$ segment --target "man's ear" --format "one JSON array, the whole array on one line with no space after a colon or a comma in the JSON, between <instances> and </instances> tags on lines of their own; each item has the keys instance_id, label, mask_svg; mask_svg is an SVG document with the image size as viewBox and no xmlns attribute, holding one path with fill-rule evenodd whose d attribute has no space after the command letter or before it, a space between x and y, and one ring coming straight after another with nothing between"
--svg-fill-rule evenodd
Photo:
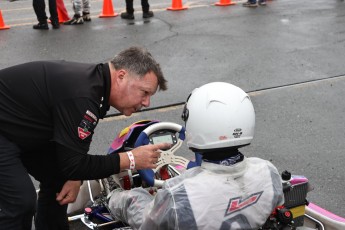
<instances>
[{"instance_id":1,"label":"man's ear","mask_svg":"<svg viewBox=\"0 0 345 230\"><path fill-rule=\"evenodd\" d=\"M114 81L118 84L119 84L125 79L127 71L123 69L119 69L121 70L114 70L113 75Z\"/></svg>"},{"instance_id":2,"label":"man's ear","mask_svg":"<svg viewBox=\"0 0 345 230\"><path fill-rule=\"evenodd\" d=\"M127 75L127 71L123 69L121 69L117 71L117 77L122 80L123 78L124 80L126 73Z\"/></svg>"}]
</instances>

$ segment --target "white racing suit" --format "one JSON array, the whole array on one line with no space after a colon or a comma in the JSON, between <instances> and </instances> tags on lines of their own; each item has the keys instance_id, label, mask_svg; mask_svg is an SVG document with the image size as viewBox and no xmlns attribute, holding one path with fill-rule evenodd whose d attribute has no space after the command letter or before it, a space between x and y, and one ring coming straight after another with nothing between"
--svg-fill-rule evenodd
<instances>
[{"instance_id":1,"label":"white racing suit","mask_svg":"<svg viewBox=\"0 0 345 230\"><path fill-rule=\"evenodd\" d=\"M142 188L136 188L131 190L115 192L109 200L109 207L114 217L127 223L134 229L143 229L147 230L160 229L189 229L257 229L263 225L276 206L282 205L284 201L281 178L276 168L270 162L257 158L244 158L243 161L230 166L226 166L202 161L202 166L190 169L177 177L167 180L163 188L159 190L154 197Z\"/></svg>"}]
</instances>

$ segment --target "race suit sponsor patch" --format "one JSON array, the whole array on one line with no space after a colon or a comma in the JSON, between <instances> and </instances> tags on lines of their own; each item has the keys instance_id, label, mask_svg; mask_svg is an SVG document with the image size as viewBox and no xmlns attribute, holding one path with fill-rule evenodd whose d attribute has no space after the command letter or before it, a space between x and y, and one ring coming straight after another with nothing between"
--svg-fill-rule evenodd
<instances>
[{"instance_id":1,"label":"race suit sponsor patch","mask_svg":"<svg viewBox=\"0 0 345 230\"><path fill-rule=\"evenodd\" d=\"M98 121L98 119L93 113L88 110L87 110L82 119L78 127L78 137L83 140L89 136L91 136L90 135L96 126Z\"/></svg>"},{"instance_id":2,"label":"race suit sponsor patch","mask_svg":"<svg viewBox=\"0 0 345 230\"><path fill-rule=\"evenodd\" d=\"M96 121L99 120L97 118L93 113L88 110L87 109L86 114L92 118Z\"/></svg>"}]
</instances>

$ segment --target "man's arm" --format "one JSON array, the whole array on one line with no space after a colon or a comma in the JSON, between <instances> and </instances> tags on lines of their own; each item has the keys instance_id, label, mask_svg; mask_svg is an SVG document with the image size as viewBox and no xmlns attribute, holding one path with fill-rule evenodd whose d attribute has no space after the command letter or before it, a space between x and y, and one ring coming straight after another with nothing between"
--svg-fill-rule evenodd
<instances>
[{"instance_id":1,"label":"man's arm","mask_svg":"<svg viewBox=\"0 0 345 230\"><path fill-rule=\"evenodd\" d=\"M157 163L160 156L161 149L166 149L171 147L171 144L165 143L160 143L158 144L141 146L136 148L132 150L131 151L133 155L135 164L135 169L146 169L151 168L153 169L157 167L156 163ZM130 162L129 158L127 153L123 152L124 153L119 153L120 157L120 170L127 169L129 168Z\"/></svg>"},{"instance_id":2,"label":"man's arm","mask_svg":"<svg viewBox=\"0 0 345 230\"><path fill-rule=\"evenodd\" d=\"M120 171L120 158L118 154L104 155L91 155L84 153L80 153L73 150L57 143L57 153L59 169L66 179L71 180L89 180L96 179L105 178Z\"/></svg>"},{"instance_id":3,"label":"man's arm","mask_svg":"<svg viewBox=\"0 0 345 230\"><path fill-rule=\"evenodd\" d=\"M127 153L125 152L117 154L99 155L90 155L76 152L60 144L57 144L57 149L58 163L62 174L69 180L88 180L104 178L130 168L130 161ZM169 144L162 143L155 145L147 145L136 148L131 151L134 159L135 169L155 168L160 154L159 149L163 149L169 147Z\"/></svg>"}]
</instances>

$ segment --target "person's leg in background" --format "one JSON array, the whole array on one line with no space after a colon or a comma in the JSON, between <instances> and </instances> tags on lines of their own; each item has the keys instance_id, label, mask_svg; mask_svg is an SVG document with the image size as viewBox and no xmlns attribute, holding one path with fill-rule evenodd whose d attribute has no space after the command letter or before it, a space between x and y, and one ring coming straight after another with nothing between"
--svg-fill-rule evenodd
<instances>
[{"instance_id":1,"label":"person's leg in background","mask_svg":"<svg viewBox=\"0 0 345 230\"><path fill-rule=\"evenodd\" d=\"M80 25L84 23L84 21L82 15L82 0L74 0L72 1L73 7L74 13L75 13L72 19L68 21L64 22L64 25Z\"/></svg>"},{"instance_id":2,"label":"person's leg in background","mask_svg":"<svg viewBox=\"0 0 345 230\"><path fill-rule=\"evenodd\" d=\"M141 0L142 9L143 13L143 18L149 18L154 16L153 12L149 10L150 8L150 4L149 6L148 0Z\"/></svg>"},{"instance_id":3,"label":"person's leg in background","mask_svg":"<svg viewBox=\"0 0 345 230\"><path fill-rule=\"evenodd\" d=\"M121 18L126 19L134 19L134 15L133 0L126 0L126 12L121 13Z\"/></svg>"},{"instance_id":4,"label":"person's leg in background","mask_svg":"<svg viewBox=\"0 0 345 230\"><path fill-rule=\"evenodd\" d=\"M243 3L243 6L248 7L257 7L258 5L256 0L248 0L247 2Z\"/></svg>"},{"instance_id":5,"label":"person's leg in background","mask_svg":"<svg viewBox=\"0 0 345 230\"><path fill-rule=\"evenodd\" d=\"M90 10L90 1L88 0L82 0L83 6L83 20L87 22L91 21Z\"/></svg>"},{"instance_id":6,"label":"person's leg in background","mask_svg":"<svg viewBox=\"0 0 345 230\"><path fill-rule=\"evenodd\" d=\"M43 0L33 0L33 6L36 16L37 16L38 24L33 26L33 30L34 29L48 30L49 29L47 21L47 18L45 10L45 1Z\"/></svg>"},{"instance_id":7,"label":"person's leg in background","mask_svg":"<svg viewBox=\"0 0 345 230\"><path fill-rule=\"evenodd\" d=\"M32 220L35 211L36 197L36 192L33 183L21 161L20 157L21 151L17 146L4 137L0 135L0 212L0 229L23 230L31 230Z\"/></svg>"},{"instance_id":8,"label":"person's leg in background","mask_svg":"<svg viewBox=\"0 0 345 230\"><path fill-rule=\"evenodd\" d=\"M266 5L266 0L259 0L259 5L264 6Z\"/></svg>"},{"instance_id":9,"label":"person's leg in background","mask_svg":"<svg viewBox=\"0 0 345 230\"><path fill-rule=\"evenodd\" d=\"M57 11L56 0L49 0L49 6L50 18L51 24L53 28L54 29L58 29L60 27L59 22L58 14Z\"/></svg>"}]
</instances>

